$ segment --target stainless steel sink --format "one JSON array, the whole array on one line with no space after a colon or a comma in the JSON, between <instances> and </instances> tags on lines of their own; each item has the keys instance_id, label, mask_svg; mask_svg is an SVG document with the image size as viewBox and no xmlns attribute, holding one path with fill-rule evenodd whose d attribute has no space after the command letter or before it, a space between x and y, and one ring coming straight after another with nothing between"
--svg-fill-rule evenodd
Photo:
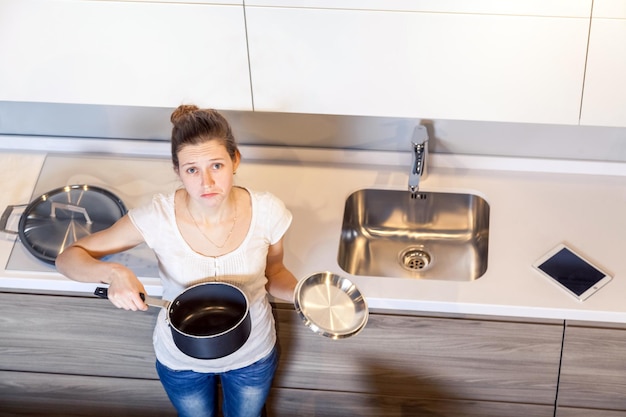
<instances>
[{"instance_id":1,"label":"stainless steel sink","mask_svg":"<svg viewBox=\"0 0 626 417\"><path fill-rule=\"evenodd\" d=\"M487 271L489 230L489 205L482 197L472 194L428 192L420 192L414 199L408 191L364 189L352 193L346 200L338 256L339 266L349 274L358 275L458 281L471 281L479 278Z\"/></svg>"}]
</instances>

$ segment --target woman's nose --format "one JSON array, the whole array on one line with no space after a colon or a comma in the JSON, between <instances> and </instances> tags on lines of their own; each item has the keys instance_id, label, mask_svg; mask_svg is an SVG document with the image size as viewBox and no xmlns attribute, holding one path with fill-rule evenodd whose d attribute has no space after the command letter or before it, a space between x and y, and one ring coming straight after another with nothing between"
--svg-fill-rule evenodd
<instances>
[{"instance_id":1,"label":"woman's nose","mask_svg":"<svg viewBox=\"0 0 626 417\"><path fill-rule=\"evenodd\" d=\"M203 185L208 186L215 184L211 173L208 170L203 172Z\"/></svg>"}]
</instances>

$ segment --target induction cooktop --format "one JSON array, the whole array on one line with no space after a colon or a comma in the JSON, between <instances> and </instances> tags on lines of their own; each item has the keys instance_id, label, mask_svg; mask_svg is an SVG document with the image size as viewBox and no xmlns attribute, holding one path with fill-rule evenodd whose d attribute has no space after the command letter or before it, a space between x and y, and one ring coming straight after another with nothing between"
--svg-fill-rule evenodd
<instances>
[{"instance_id":1,"label":"induction cooktop","mask_svg":"<svg viewBox=\"0 0 626 417\"><path fill-rule=\"evenodd\" d=\"M115 156L68 154L49 154L45 159L32 195L31 201L48 192L67 185L82 184L93 185L106 189L119 197L129 209L149 202L154 194L160 192L168 193L179 187L179 181L173 170L171 161L167 159L159 159ZM151 250L144 244L130 250L109 257L106 259L124 264L133 270L138 277L158 277L157 261ZM29 252L17 237L6 266L7 270L38 272L56 272L55 267L37 258ZM9 224L17 225L20 213L16 209Z\"/></svg>"}]
</instances>

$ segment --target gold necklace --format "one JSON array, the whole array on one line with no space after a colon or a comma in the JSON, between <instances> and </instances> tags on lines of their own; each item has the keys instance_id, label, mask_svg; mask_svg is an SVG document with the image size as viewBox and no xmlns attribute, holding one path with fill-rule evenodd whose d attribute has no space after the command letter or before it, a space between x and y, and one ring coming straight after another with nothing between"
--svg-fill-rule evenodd
<instances>
[{"instance_id":1,"label":"gold necklace","mask_svg":"<svg viewBox=\"0 0 626 417\"><path fill-rule=\"evenodd\" d=\"M194 217L191 213L189 209L188 199L188 195L185 203L187 212L191 218L194 224L200 233L213 245L219 249L221 249L225 246L233 232L235 225L237 221L237 209L236 198L235 201L235 213L232 226L229 232L224 241L221 245L216 244L213 240L206 235L200 226L199 226Z\"/></svg>"}]
</instances>

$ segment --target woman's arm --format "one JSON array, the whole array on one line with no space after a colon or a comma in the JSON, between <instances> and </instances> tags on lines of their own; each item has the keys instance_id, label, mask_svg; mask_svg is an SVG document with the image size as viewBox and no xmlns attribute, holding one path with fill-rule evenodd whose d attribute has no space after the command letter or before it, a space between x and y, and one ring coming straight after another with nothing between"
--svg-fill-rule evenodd
<instances>
[{"instance_id":1,"label":"woman's arm","mask_svg":"<svg viewBox=\"0 0 626 417\"><path fill-rule=\"evenodd\" d=\"M130 220L127 214L108 229L89 235L79 240L64 250L56 259L57 270L69 278L77 281L109 284L108 296L110 301L119 308L130 310L144 310L148 308L139 295L141 293L145 293L145 289L132 270L118 263L99 261L101 257L129 249L143 242L143 237Z\"/></svg>"},{"instance_id":2,"label":"woman's arm","mask_svg":"<svg viewBox=\"0 0 626 417\"><path fill-rule=\"evenodd\" d=\"M266 287L267 291L274 297L292 302L297 280L294 275L287 269L283 263L283 257L284 253L282 239L275 244L270 246L268 250L267 260L265 273L268 280Z\"/></svg>"}]
</instances>

